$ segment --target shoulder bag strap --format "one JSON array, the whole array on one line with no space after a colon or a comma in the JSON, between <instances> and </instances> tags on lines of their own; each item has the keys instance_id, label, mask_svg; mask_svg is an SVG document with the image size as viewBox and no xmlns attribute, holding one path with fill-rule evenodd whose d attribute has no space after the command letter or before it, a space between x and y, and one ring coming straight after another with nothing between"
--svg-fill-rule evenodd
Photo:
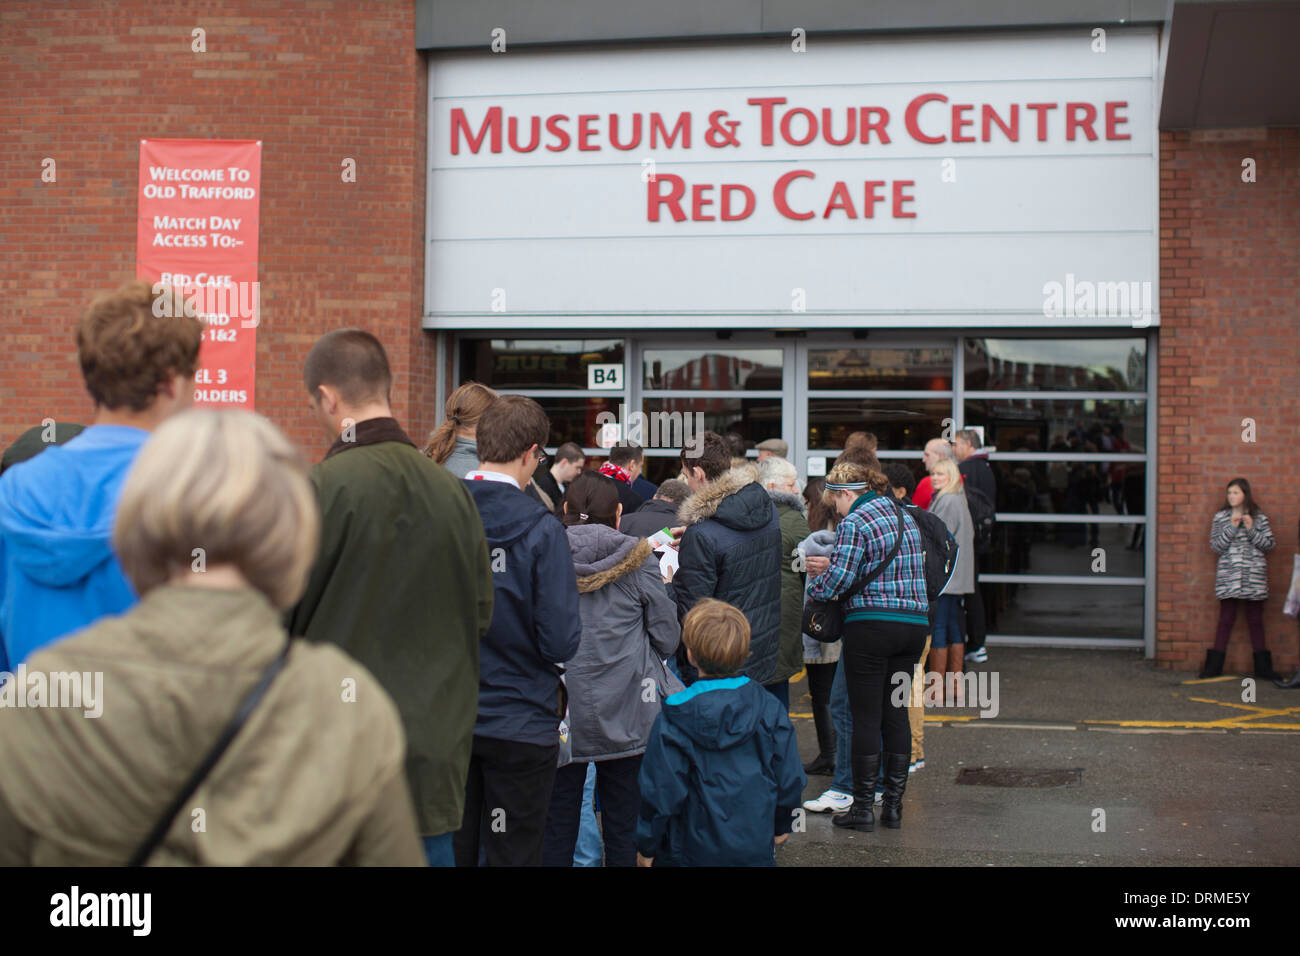
<instances>
[{"instance_id":1,"label":"shoulder bag strap","mask_svg":"<svg viewBox=\"0 0 1300 956\"><path fill-rule=\"evenodd\" d=\"M896 556L901 548L901 543L905 534L904 511L897 501L891 497L891 503L895 506L898 516L898 532L896 541L889 553L861 582L849 591L839 597L838 601L845 602L859 594L886 569Z\"/></svg>"},{"instance_id":2,"label":"shoulder bag strap","mask_svg":"<svg viewBox=\"0 0 1300 956\"><path fill-rule=\"evenodd\" d=\"M127 865L133 867L142 866L165 837L177 815L218 762L284 665L292 644L291 640L286 642L285 648L265 670L260 680L244 698L234 716L209 752L159 818L150 833L134 852Z\"/></svg>"}]
</instances>

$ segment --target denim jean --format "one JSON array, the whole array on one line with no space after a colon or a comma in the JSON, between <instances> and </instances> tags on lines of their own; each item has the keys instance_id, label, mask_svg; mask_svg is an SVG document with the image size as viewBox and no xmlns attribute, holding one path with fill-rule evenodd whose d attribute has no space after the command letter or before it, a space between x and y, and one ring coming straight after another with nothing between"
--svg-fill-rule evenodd
<instances>
[{"instance_id":1,"label":"denim jean","mask_svg":"<svg viewBox=\"0 0 1300 956\"><path fill-rule=\"evenodd\" d=\"M963 643L964 639L961 629L962 612L960 595L950 594L942 594L935 605L936 611L930 646L935 649L944 649L951 645Z\"/></svg>"},{"instance_id":2,"label":"denim jean","mask_svg":"<svg viewBox=\"0 0 1300 956\"><path fill-rule=\"evenodd\" d=\"M834 775L830 789L851 795L853 783L851 757L853 724L846 683L841 664L837 663L831 691L830 703L832 718L837 736L837 745ZM877 776L877 789L882 789L884 774L883 761Z\"/></svg>"},{"instance_id":3,"label":"denim jean","mask_svg":"<svg viewBox=\"0 0 1300 956\"><path fill-rule=\"evenodd\" d=\"M846 794L852 794L852 766L851 762L852 740L852 716L848 697L843 654L836 666L830 694L830 711L837 738L836 758L833 778L830 789Z\"/></svg>"},{"instance_id":4,"label":"denim jean","mask_svg":"<svg viewBox=\"0 0 1300 956\"><path fill-rule=\"evenodd\" d=\"M453 832L449 832L435 837L424 837L423 842L429 867L454 867Z\"/></svg>"},{"instance_id":5,"label":"denim jean","mask_svg":"<svg viewBox=\"0 0 1300 956\"><path fill-rule=\"evenodd\" d=\"M601 867L603 860L603 846L597 822L594 803L596 774L596 763L592 762L587 764L587 772L582 797L582 807L579 831L573 859L573 867Z\"/></svg>"}]
</instances>

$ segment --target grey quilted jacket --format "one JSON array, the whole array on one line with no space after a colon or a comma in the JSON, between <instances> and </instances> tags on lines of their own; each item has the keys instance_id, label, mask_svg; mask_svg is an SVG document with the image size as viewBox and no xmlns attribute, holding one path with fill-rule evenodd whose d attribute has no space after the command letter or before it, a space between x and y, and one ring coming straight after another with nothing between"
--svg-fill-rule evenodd
<instances>
[{"instance_id":1,"label":"grey quilted jacket","mask_svg":"<svg viewBox=\"0 0 1300 956\"><path fill-rule=\"evenodd\" d=\"M675 652L681 637L676 608L662 580L658 557L652 552L649 542L624 535L602 524L569 526L566 530L578 583L582 636L579 651L565 666L573 761L595 761L632 756L644 752L663 696L681 685L668 676L662 660Z\"/></svg>"}]
</instances>

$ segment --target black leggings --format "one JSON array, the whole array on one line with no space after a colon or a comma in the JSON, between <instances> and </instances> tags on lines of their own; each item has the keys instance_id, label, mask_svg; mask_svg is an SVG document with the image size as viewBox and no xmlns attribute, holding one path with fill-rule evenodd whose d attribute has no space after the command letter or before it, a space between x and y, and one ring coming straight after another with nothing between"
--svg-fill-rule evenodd
<instances>
[{"instance_id":1,"label":"black leggings","mask_svg":"<svg viewBox=\"0 0 1300 956\"><path fill-rule=\"evenodd\" d=\"M852 756L856 758L869 756L878 752L882 736L885 751L894 754L910 754L911 740L906 706L909 695L904 694L894 676L901 673L911 682L914 668L924 648L927 625L880 621L852 621L845 624L842 655L853 722ZM901 704L896 707L891 699L901 696Z\"/></svg>"}]
</instances>

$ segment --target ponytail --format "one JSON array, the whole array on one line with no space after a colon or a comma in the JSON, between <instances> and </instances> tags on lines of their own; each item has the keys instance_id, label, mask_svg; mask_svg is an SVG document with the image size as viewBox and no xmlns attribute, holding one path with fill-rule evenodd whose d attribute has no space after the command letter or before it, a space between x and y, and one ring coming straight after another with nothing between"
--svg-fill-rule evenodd
<instances>
[{"instance_id":1,"label":"ponytail","mask_svg":"<svg viewBox=\"0 0 1300 956\"><path fill-rule=\"evenodd\" d=\"M447 401L445 421L431 433L424 449L424 454L439 464L445 464L455 448L457 430L461 428L474 428L483 412L494 403L498 395L494 390L480 383L470 381L465 383L455 390Z\"/></svg>"}]
</instances>

